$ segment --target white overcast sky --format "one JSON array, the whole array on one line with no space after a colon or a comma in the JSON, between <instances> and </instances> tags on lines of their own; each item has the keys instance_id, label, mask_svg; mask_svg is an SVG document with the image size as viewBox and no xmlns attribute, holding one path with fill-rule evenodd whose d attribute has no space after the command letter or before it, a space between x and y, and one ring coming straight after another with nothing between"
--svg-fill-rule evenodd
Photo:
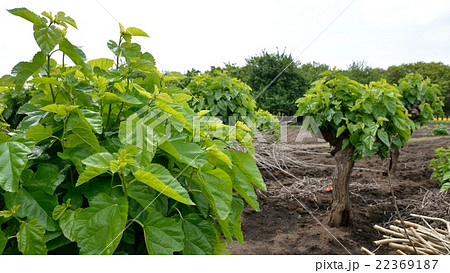
<instances>
[{"instance_id":1,"label":"white overcast sky","mask_svg":"<svg viewBox=\"0 0 450 273\"><path fill-rule=\"evenodd\" d=\"M0 0L0 75L7 74L17 62L30 60L39 49L33 39L31 23L8 13L6 9L25 7L37 13L44 11L63 11L77 21L78 29L69 29L68 38L73 44L82 46L88 58L113 57L106 45L109 39L118 40L118 20L126 27L133 26L141 28L149 34L150 38L138 38L139 42L145 50L153 54L161 71L178 71L183 72L192 68L207 70L211 66L222 66L224 61L244 65L245 59L260 53L264 49L270 52L284 49L302 63L315 61L343 68L352 62L364 60L369 66L386 68L390 65L422 61L439 61L450 65L450 0L356 0L348 7L352 0L295 0L250 1L242 0L210 1L118 0Z\"/></svg>"}]
</instances>

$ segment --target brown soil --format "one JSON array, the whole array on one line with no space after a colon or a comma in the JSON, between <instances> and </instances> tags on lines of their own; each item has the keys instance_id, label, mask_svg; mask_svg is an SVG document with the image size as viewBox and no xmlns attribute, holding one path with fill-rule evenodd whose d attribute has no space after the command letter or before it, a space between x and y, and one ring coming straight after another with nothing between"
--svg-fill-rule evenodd
<instances>
[{"instance_id":1,"label":"brown soil","mask_svg":"<svg viewBox=\"0 0 450 273\"><path fill-rule=\"evenodd\" d=\"M262 212L255 212L247 206L242 217L242 227L245 240L243 244L235 242L229 248L230 254L318 254L322 255L335 254L361 254L360 247L365 247L379 254L395 254L385 246L376 249L372 241L381 239L382 235L374 229L373 225L387 226L397 218L387 176L382 175L386 165L378 157L356 162L351 178L350 186L351 198L355 218L352 226L348 227L332 228L327 225L332 198L332 193L326 191L334 179L334 159L327 154L330 150L327 144L321 143L307 145L290 142L280 144L276 147L282 147L286 157L293 158L297 165L289 164L288 160L282 164L286 168L275 170L261 170L267 186L267 192L257 191ZM438 184L430 178L432 170L427 166L433 157L435 148L450 145L450 137L430 137L430 129L423 129L415 133L414 137L400 153L396 176L391 178L398 203L398 207L404 219L410 219L409 214L414 213L450 219L450 194L439 194ZM288 131L290 139L294 133Z\"/></svg>"}]
</instances>

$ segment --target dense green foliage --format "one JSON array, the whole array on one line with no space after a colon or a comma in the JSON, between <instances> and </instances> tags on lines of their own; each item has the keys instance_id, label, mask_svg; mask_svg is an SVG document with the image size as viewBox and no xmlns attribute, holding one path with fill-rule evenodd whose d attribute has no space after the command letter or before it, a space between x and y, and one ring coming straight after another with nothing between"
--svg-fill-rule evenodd
<instances>
[{"instance_id":1,"label":"dense green foliage","mask_svg":"<svg viewBox=\"0 0 450 273\"><path fill-rule=\"evenodd\" d=\"M201 72L200 71L193 68L192 69L183 74L182 74L178 72L166 72L165 75L165 79L166 86L170 87L172 86L184 89L187 87L194 77L201 74Z\"/></svg>"},{"instance_id":2,"label":"dense green foliage","mask_svg":"<svg viewBox=\"0 0 450 273\"><path fill-rule=\"evenodd\" d=\"M292 93L296 93L295 98L299 97L307 91L313 82L321 78L321 73L330 69L329 65L315 62L303 64L294 61L291 55L283 53L268 53L264 51L262 54L253 56L247 59L246 65L242 67L236 66L235 64L225 63L223 68L219 67L211 67L210 71L219 70L234 78L237 78L248 84L253 90L253 96L257 98L257 106L270 111L275 114L287 114L292 115L293 111L280 111L280 107L289 106L287 99ZM390 66L387 70L368 66L364 61L354 61L345 69L340 71L341 74L362 84L367 84L378 81L384 78L392 85L399 84L400 80L409 74L416 73L422 75L425 79L429 79L428 85L438 89L442 93L444 105L443 110L446 115L450 115L450 66L440 63L431 62L429 63L420 62L395 66ZM193 69L185 74L185 78L179 82L184 84L178 86L183 88L191 81L194 75L201 74L198 70ZM276 100L271 97L258 99L260 91L267 88L264 92L268 92L277 96ZM281 75L277 78L278 74L285 68L289 73L285 76ZM271 105L275 105L275 107L268 107Z\"/></svg>"},{"instance_id":3,"label":"dense green foliage","mask_svg":"<svg viewBox=\"0 0 450 273\"><path fill-rule=\"evenodd\" d=\"M313 83L321 78L322 78L322 73L331 70L330 66L326 64L316 63L318 62L314 62L310 63L302 64L299 68L299 72L302 76L305 79L307 88L311 87Z\"/></svg>"},{"instance_id":4,"label":"dense green foliage","mask_svg":"<svg viewBox=\"0 0 450 273\"><path fill-rule=\"evenodd\" d=\"M374 82L378 81L383 78L385 78L385 70L378 68L373 68L369 66L363 61L358 61L360 62L353 61L352 64L347 67L347 69L342 71L341 73L346 76L347 76L351 79L356 81L362 84L369 84L370 82Z\"/></svg>"},{"instance_id":5,"label":"dense green foliage","mask_svg":"<svg viewBox=\"0 0 450 273\"><path fill-rule=\"evenodd\" d=\"M408 109L411 119L418 125L425 125L437 115L438 116L443 114L442 107L443 103L440 96L441 94L436 85L430 83L430 79L425 79L418 73L413 74L411 73L400 79L397 87L402 95L401 99L404 105Z\"/></svg>"},{"instance_id":6,"label":"dense green foliage","mask_svg":"<svg viewBox=\"0 0 450 273\"><path fill-rule=\"evenodd\" d=\"M444 102L445 104L443 108L445 113L448 115L450 114L450 66L442 63L430 62L431 63L418 62L416 63L404 64L396 66L391 66L387 69L385 77L391 84L398 83L400 79L411 73L418 73L424 77L430 79L432 84L436 84L439 89L444 97Z\"/></svg>"},{"instance_id":7,"label":"dense green foliage","mask_svg":"<svg viewBox=\"0 0 450 273\"><path fill-rule=\"evenodd\" d=\"M430 163L430 167L433 167L433 172L430 178L435 178L438 183L440 187L441 192L445 191L450 189L450 146L446 149L442 147L435 150L435 157Z\"/></svg>"},{"instance_id":8,"label":"dense green foliage","mask_svg":"<svg viewBox=\"0 0 450 273\"><path fill-rule=\"evenodd\" d=\"M107 43L116 60L104 58L86 61L84 53L65 37L68 26L76 27L75 21L60 11L56 16L45 12L41 16L21 7L9 12L33 23L34 37L41 50L28 62L21 62L13 68L12 74L0 78L0 90L2 129L0 133L0 253L44 254L48 253L83 254L206 254L223 253L227 244L234 237L241 243L243 239L240 216L244 207L244 200L256 210L260 210L253 185L265 190L265 186L253 158L252 138L245 128L224 125L217 117L201 122L202 114L193 110L188 102L193 98L180 88L165 86L165 80L172 80L157 70L152 54L141 52L141 46L133 42L133 36L148 36L143 30L133 27L125 28L120 24L120 40ZM247 149L248 153L231 150L237 140ZM61 65L54 57L58 51L63 53Z\"/></svg>"},{"instance_id":9,"label":"dense green foliage","mask_svg":"<svg viewBox=\"0 0 450 273\"><path fill-rule=\"evenodd\" d=\"M436 125L432 130L432 134L435 135L446 135L450 134L448 132L448 127L446 125L442 124L438 125Z\"/></svg>"},{"instance_id":10,"label":"dense green foliage","mask_svg":"<svg viewBox=\"0 0 450 273\"><path fill-rule=\"evenodd\" d=\"M414 123L408 118L408 113L400 99L401 95L396 88L383 80L365 85L359 83L337 73L329 73L331 74L315 82L312 88L301 98L297 100L298 108L297 116L312 116L324 135L330 134L336 138L342 137L343 148L350 144L355 147L354 156L355 160L361 159L367 156L372 156L376 154L383 158L387 157L391 140L392 138L392 149L403 147L410 137L411 131L414 127Z\"/></svg>"},{"instance_id":11,"label":"dense green foliage","mask_svg":"<svg viewBox=\"0 0 450 273\"><path fill-rule=\"evenodd\" d=\"M279 119L275 116L274 116L267 111L260 109L258 109L255 114L256 126L257 131L261 133L262 133L263 136L265 141L270 142L277 142L280 140L281 132L281 127Z\"/></svg>"},{"instance_id":12,"label":"dense green foliage","mask_svg":"<svg viewBox=\"0 0 450 273\"><path fill-rule=\"evenodd\" d=\"M195 111L208 110L207 115L222 117L225 124L230 124L230 122L241 120L249 119L249 123L253 123L255 118L255 102L251 94L251 88L247 85L236 78L232 78L225 74L219 71L213 71L201 75L195 76L187 87L188 92L194 96L190 103Z\"/></svg>"},{"instance_id":13,"label":"dense green foliage","mask_svg":"<svg viewBox=\"0 0 450 273\"><path fill-rule=\"evenodd\" d=\"M247 59L247 63L244 68L244 75L242 80L252 88L254 97L258 107L262 109L278 115L292 115L296 112L296 107L293 103L296 99L304 94L308 88L306 81L300 73L297 62L293 60L292 56L284 53L269 53L264 50L261 54Z\"/></svg>"}]
</instances>

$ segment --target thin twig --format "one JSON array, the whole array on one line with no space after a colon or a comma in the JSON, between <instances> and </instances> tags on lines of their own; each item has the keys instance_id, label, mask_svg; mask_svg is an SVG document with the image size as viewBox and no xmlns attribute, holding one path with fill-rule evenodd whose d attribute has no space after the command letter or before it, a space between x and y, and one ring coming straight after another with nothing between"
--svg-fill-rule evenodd
<instances>
[{"instance_id":1,"label":"thin twig","mask_svg":"<svg viewBox=\"0 0 450 273\"><path fill-rule=\"evenodd\" d=\"M362 247L361 250L363 253L370 255L375 255L373 252L364 247Z\"/></svg>"},{"instance_id":2,"label":"thin twig","mask_svg":"<svg viewBox=\"0 0 450 273\"><path fill-rule=\"evenodd\" d=\"M408 240L410 240L411 243L413 248L416 255L418 255L415 245L409 236L408 232L402 217L398 208L397 201L397 199L395 195L391 180L391 175L389 165L391 164L387 164L387 172L388 182L391 194L393 198L394 204L395 209L398 217L400 220L405 231L406 236ZM391 148L393 139L395 136L392 138L391 138L388 152L389 156L389 160L392 161L392 153Z\"/></svg>"}]
</instances>

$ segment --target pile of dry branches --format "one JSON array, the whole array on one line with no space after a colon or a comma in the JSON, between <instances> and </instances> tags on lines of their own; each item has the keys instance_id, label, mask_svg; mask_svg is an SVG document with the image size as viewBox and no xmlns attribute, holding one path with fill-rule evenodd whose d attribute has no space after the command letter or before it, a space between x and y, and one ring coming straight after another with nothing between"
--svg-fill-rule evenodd
<instances>
[{"instance_id":1,"label":"pile of dry branches","mask_svg":"<svg viewBox=\"0 0 450 273\"><path fill-rule=\"evenodd\" d=\"M382 227L377 225L374 226L375 229L385 234L382 240L374 241L374 245L378 246L387 244L390 248L395 250L397 254L405 255L409 254L428 255L446 255L450 254L450 221L440 218L431 217L414 214L410 214L413 217L421 219L425 223L422 225L408 221L395 221L395 225L390 225L388 229ZM440 223L443 228L433 228L427 221L433 221L436 223ZM374 255L374 253L365 248L361 248L362 252L366 254Z\"/></svg>"}]
</instances>

